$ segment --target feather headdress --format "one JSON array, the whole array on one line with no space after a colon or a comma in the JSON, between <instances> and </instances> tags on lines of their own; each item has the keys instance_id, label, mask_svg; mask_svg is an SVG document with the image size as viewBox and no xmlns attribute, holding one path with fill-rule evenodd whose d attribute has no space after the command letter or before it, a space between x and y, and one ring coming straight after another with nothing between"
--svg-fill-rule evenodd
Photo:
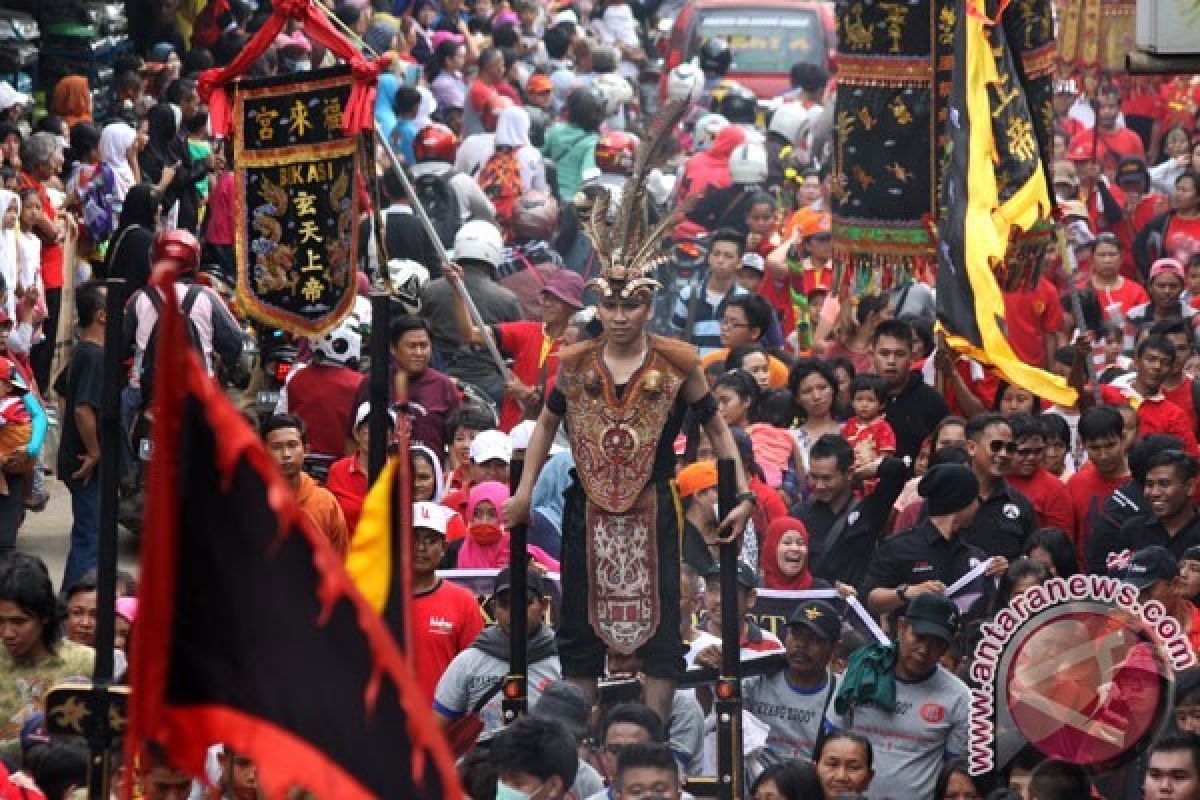
<instances>
[{"instance_id":1,"label":"feather headdress","mask_svg":"<svg viewBox=\"0 0 1200 800\"><path fill-rule=\"evenodd\" d=\"M652 227L646 219L645 206L648 199L647 181L653 169L662 165L668 159L673 134L689 107L686 102L675 102L665 107L648 134L639 145L631 173L622 186L614 211L612 194L600 191L589 213L581 222L582 229L592 243L599 266L599 275L587 284L603 297L621 296L626 299L639 290L656 290L662 286L653 276L663 259L661 243L666 233L677 224L677 212L668 214Z\"/></svg>"}]
</instances>

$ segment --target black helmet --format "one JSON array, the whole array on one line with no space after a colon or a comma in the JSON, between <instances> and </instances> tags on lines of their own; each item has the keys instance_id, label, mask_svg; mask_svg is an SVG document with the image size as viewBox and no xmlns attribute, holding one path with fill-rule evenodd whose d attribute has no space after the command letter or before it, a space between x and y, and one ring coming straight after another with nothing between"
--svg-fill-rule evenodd
<instances>
[{"instance_id":1,"label":"black helmet","mask_svg":"<svg viewBox=\"0 0 1200 800\"><path fill-rule=\"evenodd\" d=\"M758 106L757 96L749 89L740 85L736 85L729 88L720 101L717 111L733 124L753 125L756 121Z\"/></svg>"},{"instance_id":2,"label":"black helmet","mask_svg":"<svg viewBox=\"0 0 1200 800\"><path fill-rule=\"evenodd\" d=\"M707 77L722 77L730 68L732 61L732 51L726 41L720 38L709 38L702 43L699 52L699 65Z\"/></svg>"},{"instance_id":3,"label":"black helmet","mask_svg":"<svg viewBox=\"0 0 1200 800\"><path fill-rule=\"evenodd\" d=\"M593 131L597 130L606 117L607 99L601 90L593 86L588 86L576 89L567 97L567 118L570 123L585 130Z\"/></svg>"}]
</instances>

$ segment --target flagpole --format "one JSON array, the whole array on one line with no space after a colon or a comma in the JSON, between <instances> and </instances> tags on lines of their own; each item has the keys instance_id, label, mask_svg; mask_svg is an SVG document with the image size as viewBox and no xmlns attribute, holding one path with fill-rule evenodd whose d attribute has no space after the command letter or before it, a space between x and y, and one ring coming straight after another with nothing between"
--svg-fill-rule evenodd
<instances>
[{"instance_id":1,"label":"flagpole","mask_svg":"<svg viewBox=\"0 0 1200 800\"><path fill-rule=\"evenodd\" d=\"M502 704L503 723L508 724L527 713L527 683L528 661L527 645L528 629L528 585L527 580L528 558L527 547L528 529L526 523L513 526L510 532L510 557L511 577L509 594L510 622L510 649L509 672L504 681ZM513 459L510 468L510 484L515 488L520 482L524 461Z\"/></svg>"},{"instance_id":2,"label":"flagpole","mask_svg":"<svg viewBox=\"0 0 1200 800\"><path fill-rule=\"evenodd\" d=\"M114 680L115 619L118 521L118 496L122 429L120 417L120 393L124 382L120 344L122 340L125 279L111 278L106 281L106 320L103 362L104 375L99 430L101 453L99 468L100 492L100 521L98 541L97 584L97 618L93 680L93 713L88 721L87 738L90 754L88 800L108 800L111 780L109 757L113 740L108 689Z\"/></svg>"},{"instance_id":3,"label":"flagpole","mask_svg":"<svg viewBox=\"0 0 1200 800\"><path fill-rule=\"evenodd\" d=\"M386 292L372 291L370 298L372 309L372 319L369 346L370 369L369 382L370 413L368 417L368 484L373 485L386 464L389 417L386 412L390 405L390 389L389 385L390 359L389 343L391 318L391 299Z\"/></svg>"},{"instance_id":4,"label":"flagpole","mask_svg":"<svg viewBox=\"0 0 1200 800\"><path fill-rule=\"evenodd\" d=\"M741 712L742 705L741 694L740 618L738 604L737 574L740 560L740 539L720 543L721 650L722 660L720 676L716 685L714 711L716 716L718 796L723 800L741 800L743 787ZM736 462L732 459L721 459L717 461L718 477L718 504L720 520L724 520L737 506Z\"/></svg>"}]
</instances>

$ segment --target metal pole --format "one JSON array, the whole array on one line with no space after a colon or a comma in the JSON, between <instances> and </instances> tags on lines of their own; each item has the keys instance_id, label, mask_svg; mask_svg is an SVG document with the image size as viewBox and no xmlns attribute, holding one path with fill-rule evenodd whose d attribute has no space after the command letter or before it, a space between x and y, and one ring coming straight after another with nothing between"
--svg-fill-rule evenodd
<instances>
[{"instance_id":1,"label":"metal pole","mask_svg":"<svg viewBox=\"0 0 1200 800\"><path fill-rule=\"evenodd\" d=\"M107 690L114 677L115 615L118 521L118 499L122 429L120 415L120 395L124 381L120 343L122 339L125 280L116 278L106 280L106 319L104 358L104 380L98 432L101 446L100 475L100 523L98 535L97 590L97 622L93 679L95 705L87 736L91 762L88 791L89 800L108 800L110 787L109 754L112 744L112 731L109 722L109 699Z\"/></svg>"},{"instance_id":2,"label":"metal pole","mask_svg":"<svg viewBox=\"0 0 1200 800\"><path fill-rule=\"evenodd\" d=\"M1084 320L1079 290L1075 283L1075 279L1078 268L1073 250L1067 240L1066 233L1062 225L1057 223L1056 230L1057 243L1063 267L1067 274L1068 291L1077 330L1084 336L1088 335L1087 327ZM1103 403L1094 365L1090 359L1085 362L1086 373L1088 381L1091 386L1095 403L1099 405Z\"/></svg>"},{"instance_id":3,"label":"metal pole","mask_svg":"<svg viewBox=\"0 0 1200 800\"><path fill-rule=\"evenodd\" d=\"M720 573L722 660L721 676L716 685L716 701L714 707L716 715L718 782L719 797L725 800L741 800L743 779L741 733L741 697L740 618L738 604L737 571L740 559L740 542L734 541L720 544ZM733 459L719 459L718 464L718 503L720 520L724 520L737 505L737 465Z\"/></svg>"},{"instance_id":4,"label":"metal pole","mask_svg":"<svg viewBox=\"0 0 1200 800\"><path fill-rule=\"evenodd\" d=\"M528 625L527 578L527 524L512 526L510 534L510 552L511 584L509 593L510 611L510 658L509 673L505 679L502 702L503 723L508 724L527 713L527 629ZM514 487L519 484L524 461L514 460L510 467L510 482Z\"/></svg>"},{"instance_id":5,"label":"metal pole","mask_svg":"<svg viewBox=\"0 0 1200 800\"><path fill-rule=\"evenodd\" d=\"M389 346L391 307L390 296L385 292L372 292L370 299L372 310L372 319L370 339L370 359L369 392L371 413L368 419L369 444L368 453L368 484L373 485L386 464L389 418L386 412L391 403L389 380L390 368L390 353Z\"/></svg>"},{"instance_id":6,"label":"metal pole","mask_svg":"<svg viewBox=\"0 0 1200 800\"><path fill-rule=\"evenodd\" d=\"M392 168L411 201L412 210L429 238L441 263L445 264L451 261L437 233L427 215L392 147L380 133L376 131L378 139L388 156ZM511 376L507 366L491 334L490 328L485 324L475 304L462 284L451 281L451 285L459 294L465 303L473 324L480 331L490 355L499 372L507 381Z\"/></svg>"}]
</instances>

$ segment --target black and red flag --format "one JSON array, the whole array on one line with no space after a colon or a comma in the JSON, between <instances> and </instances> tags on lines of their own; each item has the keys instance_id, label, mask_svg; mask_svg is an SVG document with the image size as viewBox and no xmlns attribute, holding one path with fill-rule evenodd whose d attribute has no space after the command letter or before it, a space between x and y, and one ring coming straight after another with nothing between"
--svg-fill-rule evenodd
<instances>
[{"instance_id":1,"label":"black and red flag","mask_svg":"<svg viewBox=\"0 0 1200 800\"><path fill-rule=\"evenodd\" d=\"M131 757L148 742L160 746L173 766L200 775L209 746L221 742L257 762L261 786L274 798L299 785L321 798L461 798L452 758L436 722L384 621L360 595L331 546L294 503L293 495L254 432L194 357L177 308L164 306L155 391L154 457L149 479L138 624L135 629L131 668L133 692L126 749Z\"/></svg>"}]
</instances>

